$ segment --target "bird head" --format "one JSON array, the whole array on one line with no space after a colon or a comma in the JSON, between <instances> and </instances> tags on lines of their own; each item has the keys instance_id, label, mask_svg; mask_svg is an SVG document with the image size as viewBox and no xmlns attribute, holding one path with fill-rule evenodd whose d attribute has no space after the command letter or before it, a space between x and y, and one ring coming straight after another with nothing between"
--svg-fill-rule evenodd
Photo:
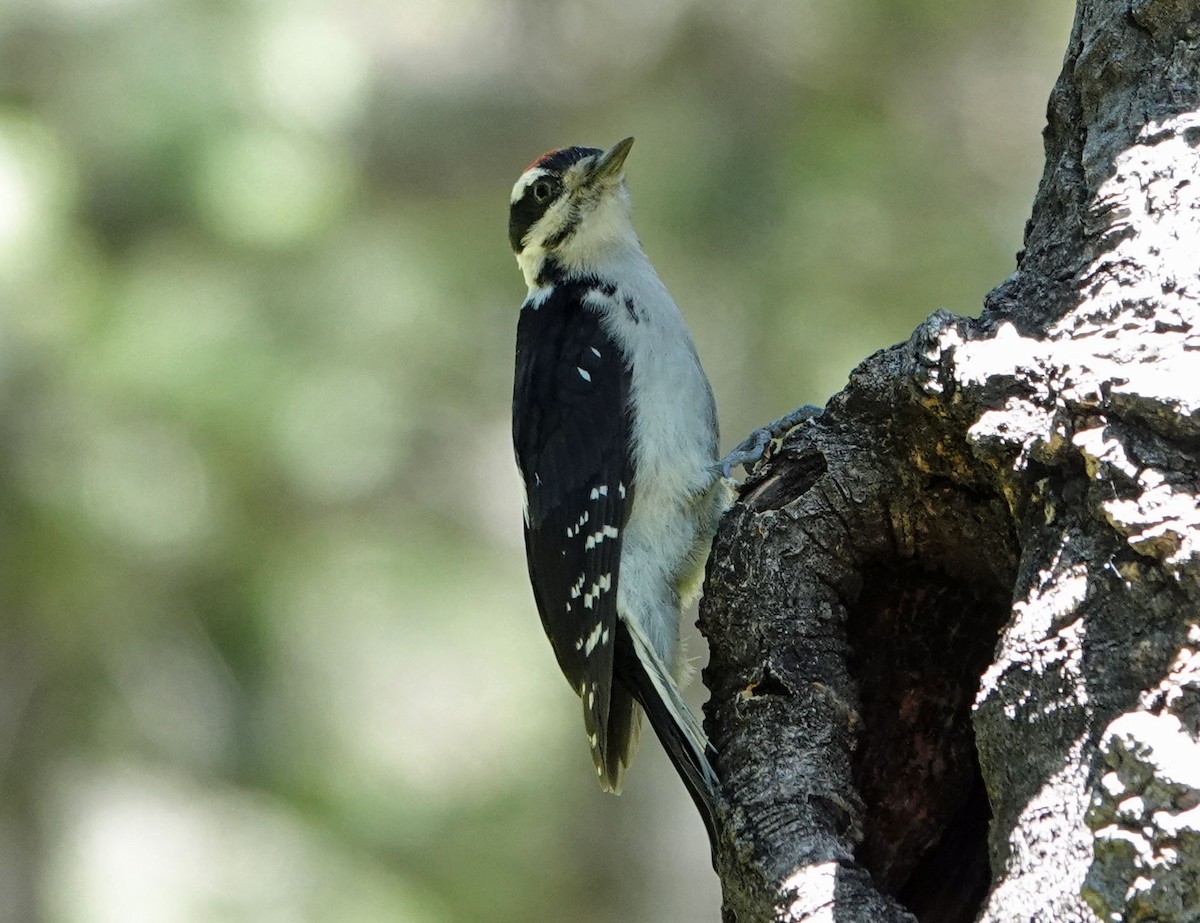
<instances>
[{"instance_id":1,"label":"bird head","mask_svg":"<svg viewBox=\"0 0 1200 923\"><path fill-rule=\"evenodd\" d=\"M607 151L584 147L570 147L543 154L526 169L514 186L510 201L509 232L510 243L527 280L537 279L546 260L551 259L565 269L584 267L601 259L607 250L620 243L637 239L630 220L628 196L624 186L623 165L634 140L630 136Z\"/></svg>"}]
</instances>

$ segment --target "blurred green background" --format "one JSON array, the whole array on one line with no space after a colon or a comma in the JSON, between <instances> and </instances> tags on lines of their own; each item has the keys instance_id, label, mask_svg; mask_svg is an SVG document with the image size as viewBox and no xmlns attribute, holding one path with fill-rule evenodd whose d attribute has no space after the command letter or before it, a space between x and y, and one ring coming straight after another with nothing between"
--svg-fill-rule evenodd
<instances>
[{"instance_id":1,"label":"blurred green background","mask_svg":"<svg viewBox=\"0 0 1200 923\"><path fill-rule=\"evenodd\" d=\"M717 921L718 895L699 821L655 743L646 744L619 800L598 792L577 707L543 639L525 577L508 421L514 327L524 288L506 241L508 191L524 166L545 149L637 137L627 172L644 245L691 322L721 408L726 444L803 401L822 403L866 354L904 338L935 307L974 314L984 292L1010 272L1041 167L1040 124L1070 26L1068 0L991 3L918 0L702 0L559 2L533 0L0 0L0 923L603 921Z\"/></svg>"}]
</instances>

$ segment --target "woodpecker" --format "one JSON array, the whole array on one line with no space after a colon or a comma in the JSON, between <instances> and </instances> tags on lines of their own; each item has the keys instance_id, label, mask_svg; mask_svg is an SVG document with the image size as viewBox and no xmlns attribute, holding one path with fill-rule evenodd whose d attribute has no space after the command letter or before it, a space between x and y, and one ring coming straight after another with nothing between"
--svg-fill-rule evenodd
<instances>
[{"instance_id":1,"label":"woodpecker","mask_svg":"<svg viewBox=\"0 0 1200 923\"><path fill-rule=\"evenodd\" d=\"M680 612L698 595L716 522L732 500L732 483L718 455L718 424L712 392L683 317L645 255L633 227L623 168L634 139L629 137L608 150L573 146L541 155L517 180L510 199L509 240L528 287L518 322L513 410L514 447L523 487L527 563L537 608L562 672L582 702L585 730L601 788L616 793L634 753L643 711L696 804L714 844L714 809L719 789L712 763L716 754L679 691L687 666L680 639Z\"/></svg>"}]
</instances>

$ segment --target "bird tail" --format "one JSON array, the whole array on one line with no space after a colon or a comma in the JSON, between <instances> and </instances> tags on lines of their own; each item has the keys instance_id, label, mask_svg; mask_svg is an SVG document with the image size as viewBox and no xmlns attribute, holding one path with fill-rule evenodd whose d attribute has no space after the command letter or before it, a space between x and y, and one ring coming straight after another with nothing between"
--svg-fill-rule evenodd
<instances>
[{"instance_id":1,"label":"bird tail","mask_svg":"<svg viewBox=\"0 0 1200 923\"><path fill-rule=\"evenodd\" d=\"M622 619L617 619L614 674L643 709L655 733L701 815L714 856L716 852L715 808L719 791L719 783L711 764L717 753L708 741L700 723L687 705L669 671L639 627Z\"/></svg>"}]
</instances>

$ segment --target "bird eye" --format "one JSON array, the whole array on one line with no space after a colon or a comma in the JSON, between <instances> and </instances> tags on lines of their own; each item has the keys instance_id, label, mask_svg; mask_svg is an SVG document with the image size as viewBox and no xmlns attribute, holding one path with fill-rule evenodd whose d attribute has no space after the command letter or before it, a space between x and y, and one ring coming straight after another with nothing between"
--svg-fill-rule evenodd
<instances>
[{"instance_id":1,"label":"bird eye","mask_svg":"<svg viewBox=\"0 0 1200 923\"><path fill-rule=\"evenodd\" d=\"M535 200L540 203L544 203L550 199L553 193L553 188L550 182L544 180L540 180L533 185L533 195Z\"/></svg>"}]
</instances>

